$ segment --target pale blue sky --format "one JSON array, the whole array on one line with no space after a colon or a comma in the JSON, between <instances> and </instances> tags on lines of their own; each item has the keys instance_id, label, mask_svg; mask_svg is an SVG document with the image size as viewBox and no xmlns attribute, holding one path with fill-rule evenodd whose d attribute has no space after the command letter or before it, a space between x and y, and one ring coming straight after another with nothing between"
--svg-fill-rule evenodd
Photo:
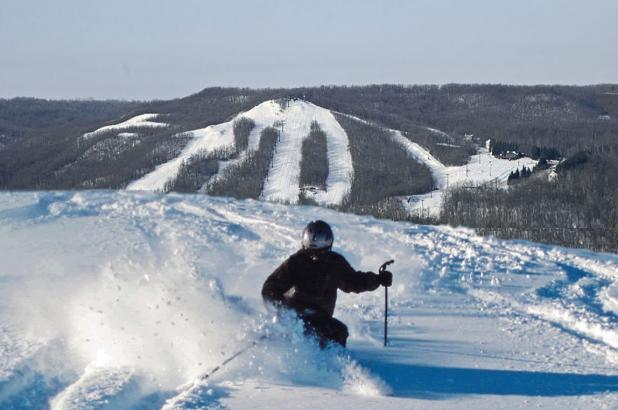
<instances>
[{"instance_id":1,"label":"pale blue sky","mask_svg":"<svg viewBox=\"0 0 618 410\"><path fill-rule=\"evenodd\" d=\"M31 96L50 98L105 98L146 99L180 97L210 86L288 87L306 85L390 83L406 84L483 83L532 84L573 84L618 83L618 0L511 0L409 0L356 1L348 0L255 0L251 1L117 0L94 1L82 0L0 0L0 97Z\"/></svg>"}]
</instances>

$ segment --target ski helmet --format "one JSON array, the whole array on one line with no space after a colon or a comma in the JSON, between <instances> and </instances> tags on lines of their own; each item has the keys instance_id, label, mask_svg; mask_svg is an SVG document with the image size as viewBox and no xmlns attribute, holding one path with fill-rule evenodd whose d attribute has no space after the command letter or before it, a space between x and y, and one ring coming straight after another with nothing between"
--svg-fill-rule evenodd
<instances>
[{"instance_id":1,"label":"ski helmet","mask_svg":"<svg viewBox=\"0 0 618 410\"><path fill-rule=\"evenodd\" d=\"M302 237L302 245L303 249L312 250L316 250L331 249L334 239L332 231L328 223L320 220L310 222L305 228Z\"/></svg>"}]
</instances>

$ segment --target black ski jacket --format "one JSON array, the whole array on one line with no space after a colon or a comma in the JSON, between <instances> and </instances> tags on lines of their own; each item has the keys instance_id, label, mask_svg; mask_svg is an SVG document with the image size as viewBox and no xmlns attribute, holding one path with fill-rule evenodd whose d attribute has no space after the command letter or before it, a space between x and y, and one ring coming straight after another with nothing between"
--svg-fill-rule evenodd
<instances>
[{"instance_id":1,"label":"black ski jacket","mask_svg":"<svg viewBox=\"0 0 618 410\"><path fill-rule=\"evenodd\" d=\"M314 261L305 250L299 250L285 261L268 277L263 286L262 293L264 300L274 303L280 303L294 309L300 313L313 310L315 314L332 317L335 307L338 288L346 293L353 292L358 293L377 289L380 284L377 273L355 271L343 256L335 252L329 252Z\"/></svg>"}]
</instances>

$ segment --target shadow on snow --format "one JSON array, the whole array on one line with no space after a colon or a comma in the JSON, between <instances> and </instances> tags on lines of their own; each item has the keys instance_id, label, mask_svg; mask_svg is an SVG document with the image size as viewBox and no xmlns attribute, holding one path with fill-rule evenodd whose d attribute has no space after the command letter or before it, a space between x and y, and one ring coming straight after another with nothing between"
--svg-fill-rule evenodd
<instances>
[{"instance_id":1,"label":"shadow on snow","mask_svg":"<svg viewBox=\"0 0 618 410\"><path fill-rule=\"evenodd\" d=\"M547 372L445 367L417 364L407 364L381 361L377 358L360 358L362 365L384 380L393 390L392 395L398 397L411 397L431 399L447 399L457 395L473 394L482 395L560 396L584 395L618 391L618 376L612 376L595 374L555 373Z\"/></svg>"}]
</instances>

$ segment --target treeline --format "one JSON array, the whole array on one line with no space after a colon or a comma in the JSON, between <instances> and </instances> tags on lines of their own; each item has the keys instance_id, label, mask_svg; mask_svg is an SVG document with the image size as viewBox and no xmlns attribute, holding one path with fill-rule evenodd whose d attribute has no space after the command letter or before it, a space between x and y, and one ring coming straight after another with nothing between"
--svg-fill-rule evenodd
<instances>
[{"instance_id":1,"label":"treeline","mask_svg":"<svg viewBox=\"0 0 618 410\"><path fill-rule=\"evenodd\" d=\"M618 131L618 85L606 85L581 87L561 86L448 85L442 86L412 86L376 85L364 87L325 87L297 90L298 95L320 105L385 125L389 127L422 135L418 126L429 126L444 131L451 139L434 135L438 142L459 145L465 151L465 136L473 134L476 141L481 143L489 138L531 146L555 148L564 156L591 145L597 146L612 143ZM441 159L437 146L431 146L427 140L422 143Z\"/></svg>"},{"instance_id":2,"label":"treeline","mask_svg":"<svg viewBox=\"0 0 618 410\"><path fill-rule=\"evenodd\" d=\"M389 131L369 125L342 115L334 115L348 135L351 154L355 172L350 195L345 201L342 208L347 211L364 213L361 208L377 204L390 197L416 194L427 192L433 188L433 180L427 167L411 159L400 145L394 141Z\"/></svg>"},{"instance_id":3,"label":"treeline","mask_svg":"<svg viewBox=\"0 0 618 410\"><path fill-rule=\"evenodd\" d=\"M327 108L354 115L387 127L401 130L447 164L464 164L475 144L479 144L488 138L522 145L555 148L563 157L585 149L611 145L618 132L618 86L610 85L581 87L551 86L456 85L422 86L374 85L359 87L323 87L284 89L209 88L188 97L167 101L141 102L53 101L30 99L0 100L0 189L67 189L94 186L104 188L120 187L152 170L177 150L174 134L226 121L238 113L269 99L302 98ZM129 147L123 154L96 161L80 161L96 141L78 145L76 141L80 135L106 124L115 123L139 114L152 112L165 114L165 120L174 126L148 134L148 140ZM84 177L79 181L79 171L73 174L60 171L69 168L83 168L90 165L97 172L84 172ZM443 130L446 134L431 132L425 126Z\"/></svg>"},{"instance_id":4,"label":"treeline","mask_svg":"<svg viewBox=\"0 0 618 410\"><path fill-rule=\"evenodd\" d=\"M301 189L301 194L300 203L312 203L310 194L306 190L318 189L325 190L329 169L327 146L327 136L321 129L316 121L311 123L310 133L303 141L301 152L300 174L299 181Z\"/></svg>"},{"instance_id":5,"label":"treeline","mask_svg":"<svg viewBox=\"0 0 618 410\"><path fill-rule=\"evenodd\" d=\"M95 188L118 189L154 170L157 166L177 156L189 140L183 132L226 121L239 112L247 109L262 101L259 92L253 90L247 98L241 89L211 89L202 94L174 100L149 102L85 101L52 101L32 99L0 100L0 189L74 189ZM148 129L144 128L123 131L139 133L139 139L130 144L117 137L117 132L102 133L88 140L79 139L83 134L109 124L115 124L142 113L162 113L161 120L170 124L167 128ZM105 150L109 155L102 155Z\"/></svg>"},{"instance_id":6,"label":"treeline","mask_svg":"<svg viewBox=\"0 0 618 410\"><path fill-rule=\"evenodd\" d=\"M72 143L73 153L78 157L56 171L46 183L45 189L59 185L74 189L124 189L128 183L137 179L154 169L159 164L164 163L178 156L191 138L182 134L170 138L170 134L179 131L175 126L168 129L144 128L126 131L138 133L137 137L130 138L130 144L120 144L127 138L118 136L118 132L105 133L84 141L76 138ZM112 154L109 150L116 150ZM107 155L100 155L106 151Z\"/></svg>"},{"instance_id":7,"label":"treeline","mask_svg":"<svg viewBox=\"0 0 618 410\"><path fill-rule=\"evenodd\" d=\"M235 145L235 151L237 155L244 151L248 148L249 142L249 136L251 132L255 126L255 123L251 118L241 117L233 123L233 130Z\"/></svg>"},{"instance_id":8,"label":"treeline","mask_svg":"<svg viewBox=\"0 0 618 410\"><path fill-rule=\"evenodd\" d=\"M196 107L214 100L224 100L224 105L239 104L248 108L268 99L302 98L329 109L357 116L380 125L404 131L447 164L463 164L468 157L472 142L481 143L489 138L531 146L554 148L566 156L591 144L600 145L612 142L618 128L618 86L608 85L578 87L568 86L535 86L467 85L450 84L442 86L407 86L391 85L353 86L333 86L287 89L265 89L261 90L210 88L189 97L160 105L173 110L182 110L184 118L192 118L199 111ZM424 125L444 131L444 135L428 131ZM466 135L473 136L471 141Z\"/></svg>"},{"instance_id":9,"label":"treeline","mask_svg":"<svg viewBox=\"0 0 618 410\"><path fill-rule=\"evenodd\" d=\"M449 85L440 86L375 85L360 87L322 87L287 89L210 88L185 98L166 101L144 102L51 101L31 99L0 100L0 189L49 189L122 188L179 154L191 138L184 132L226 121L268 99L302 98L329 109L356 116L385 127L401 130L405 136L423 145L446 164L464 164L476 146L491 138L496 152L518 151L539 159L548 166L546 160L567 157L557 168L558 180L552 185L533 174L505 191L488 188L448 193L443 221L475 227L481 232L604 250L615 249L615 243L616 177L618 122L618 85L606 85L579 87L556 86ZM345 210L396 219L409 219L395 196L425 192L434 186L428 170L408 159L404 151L387 137L387 132L342 116L337 116L349 135L356 176ZM213 194L257 198L268 173L277 136L275 130L269 129L257 152L229 167L206 191ZM84 133L143 113L161 113L170 127L162 129L136 129L139 138L122 139L115 133L103 133L84 142L79 137ZM219 172L219 158L197 157L184 163L174 190L194 191ZM314 164L316 168L302 171L302 181L319 186L325 178L323 141L303 149L318 156L302 165ZM226 159L244 154L253 125L240 121L234 126L236 148ZM461 209L464 213L459 217L448 209ZM528 201L517 201L518 196L527 197Z\"/></svg>"},{"instance_id":10,"label":"treeline","mask_svg":"<svg viewBox=\"0 0 618 410\"><path fill-rule=\"evenodd\" d=\"M246 157L237 163L229 166L224 170L222 175L207 185L207 193L213 195L234 197L239 199L250 198L257 199L263 190L264 184L272 163L277 142L279 141L280 136L278 130L272 127L268 127L261 131L259 145L257 150L247 152Z\"/></svg>"},{"instance_id":11,"label":"treeline","mask_svg":"<svg viewBox=\"0 0 618 410\"><path fill-rule=\"evenodd\" d=\"M183 162L180 167L177 176L173 179L167 182L164 187L164 192L194 193L201 189L204 184L214 175L219 171L219 161L230 159L230 153L226 150L219 150L205 154L198 154L191 157Z\"/></svg>"},{"instance_id":12,"label":"treeline","mask_svg":"<svg viewBox=\"0 0 618 410\"><path fill-rule=\"evenodd\" d=\"M562 155L558 149L551 147L522 144L511 142L507 142L499 140L491 140L490 150L493 155L497 157L503 156L509 153L515 152L534 159L541 160L558 160L562 159Z\"/></svg>"},{"instance_id":13,"label":"treeline","mask_svg":"<svg viewBox=\"0 0 618 410\"><path fill-rule=\"evenodd\" d=\"M511 184L515 182L519 182L522 178L523 179L530 177L533 173L533 169L528 168L524 166L521 170L517 169L509 174L507 181L510 185Z\"/></svg>"},{"instance_id":14,"label":"treeline","mask_svg":"<svg viewBox=\"0 0 618 410\"><path fill-rule=\"evenodd\" d=\"M510 186L508 190L489 186L484 186L472 189L459 187L451 189L445 194L441 216L441 222L456 226L466 226L474 228L482 235L493 235L503 238L515 238L566 246L587 248L599 251L618 252L618 155L612 153L591 156L587 161L562 169L558 174L558 178L552 182L545 178L536 177L527 179L518 184Z\"/></svg>"},{"instance_id":15,"label":"treeline","mask_svg":"<svg viewBox=\"0 0 618 410\"><path fill-rule=\"evenodd\" d=\"M339 209L346 211L393 219L406 219L407 212L397 197L406 196L425 192L433 188L433 180L428 169L410 158L398 143L393 140L391 132L341 115L335 116L348 135L354 170L351 192ZM185 192L202 191L212 195L259 199L270 170L279 135L277 128L269 127L261 132L258 150L247 151L244 158L236 152L231 154L226 152L194 157L183 164L177 178L166 186L166 190ZM300 204L316 204L312 199L312 191L325 189L329 170L327 137L317 122L313 122L308 136L303 140L301 158L299 184L301 188ZM235 139L242 141L251 131L253 124L239 121L234 127ZM220 161L231 161L223 171L220 170ZM237 146L246 144L236 142Z\"/></svg>"},{"instance_id":16,"label":"treeline","mask_svg":"<svg viewBox=\"0 0 618 410\"><path fill-rule=\"evenodd\" d=\"M249 135L255 126L255 122L251 119L242 116L233 123L234 149L221 149L205 154L200 153L189 158L182 163L176 177L172 180L167 182L164 188L165 192L176 192L191 193L199 191L209 180L212 177L218 173L220 161L229 161L238 158L242 152L247 150L249 143Z\"/></svg>"},{"instance_id":17,"label":"treeline","mask_svg":"<svg viewBox=\"0 0 618 410\"><path fill-rule=\"evenodd\" d=\"M78 126L89 126L93 124L99 124L122 116L141 105L141 102L123 101L117 101L51 100L31 98L16 98L12 99L0 99L0 134L11 134L17 137L33 137L38 131L47 132L56 129L64 129L67 125Z\"/></svg>"},{"instance_id":18,"label":"treeline","mask_svg":"<svg viewBox=\"0 0 618 410\"><path fill-rule=\"evenodd\" d=\"M0 99L0 189L44 189L49 188L68 189L77 186L73 181L61 181L54 183L58 171L76 160L85 150L80 150L75 143L75 136L92 129L98 128L101 124L123 116L140 106L140 102L110 101L58 101L30 98L15 98L13 99Z\"/></svg>"}]
</instances>

